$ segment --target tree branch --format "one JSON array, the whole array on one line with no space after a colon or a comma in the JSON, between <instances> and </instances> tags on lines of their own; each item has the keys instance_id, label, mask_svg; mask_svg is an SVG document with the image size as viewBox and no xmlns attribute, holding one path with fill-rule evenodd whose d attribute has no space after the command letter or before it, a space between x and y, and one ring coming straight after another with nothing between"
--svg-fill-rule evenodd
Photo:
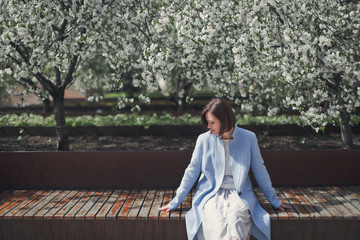
<instances>
[{"instance_id":1,"label":"tree branch","mask_svg":"<svg viewBox=\"0 0 360 240\"><path fill-rule=\"evenodd\" d=\"M28 53L25 49L26 52L23 51L25 50L22 50L20 46L11 41L10 44L10 45L16 49L16 50L28 65L29 63L29 58Z\"/></svg>"},{"instance_id":2,"label":"tree branch","mask_svg":"<svg viewBox=\"0 0 360 240\"><path fill-rule=\"evenodd\" d=\"M278 18L282 25L283 23L284 25L284 20L282 19L280 14L276 11L275 7L274 7L270 5L270 9L273 11L274 11Z\"/></svg>"},{"instance_id":3,"label":"tree branch","mask_svg":"<svg viewBox=\"0 0 360 240\"><path fill-rule=\"evenodd\" d=\"M62 86L61 85L61 76L59 68L55 66L54 68L55 72L56 87Z\"/></svg>"},{"instance_id":4,"label":"tree branch","mask_svg":"<svg viewBox=\"0 0 360 240\"><path fill-rule=\"evenodd\" d=\"M37 73L34 75L39 82L43 87L45 89L53 96L55 95L56 89L55 85L40 73Z\"/></svg>"},{"instance_id":5,"label":"tree branch","mask_svg":"<svg viewBox=\"0 0 360 240\"><path fill-rule=\"evenodd\" d=\"M150 42L154 43L150 37L136 24L137 23L132 22L131 23L136 26L139 30L148 40Z\"/></svg>"},{"instance_id":6,"label":"tree branch","mask_svg":"<svg viewBox=\"0 0 360 240\"><path fill-rule=\"evenodd\" d=\"M76 55L72 58L68 72L65 78L65 80L63 84L63 87L66 88L66 87L73 79L73 74L78 61L78 55Z\"/></svg>"},{"instance_id":7,"label":"tree branch","mask_svg":"<svg viewBox=\"0 0 360 240\"><path fill-rule=\"evenodd\" d=\"M21 62L14 57L9 54L8 53L8 57L13 60L13 61L19 65L21 65Z\"/></svg>"}]
</instances>

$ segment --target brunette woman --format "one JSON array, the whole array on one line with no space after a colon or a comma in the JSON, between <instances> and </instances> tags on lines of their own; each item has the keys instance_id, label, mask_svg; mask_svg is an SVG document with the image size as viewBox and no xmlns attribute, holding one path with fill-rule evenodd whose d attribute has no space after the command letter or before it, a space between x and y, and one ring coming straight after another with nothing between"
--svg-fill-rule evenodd
<instances>
[{"instance_id":1,"label":"brunette woman","mask_svg":"<svg viewBox=\"0 0 360 240\"><path fill-rule=\"evenodd\" d=\"M176 209L182 202L200 175L195 194L192 203L192 207L186 216L186 226L188 239L204 239L209 240L234 239L245 240L250 239L250 233L257 239L270 239L270 218L268 214L260 205L254 194L248 173L251 167L258 185L272 205L277 209L282 210L290 208L278 199L260 153L256 137L254 133L237 126L234 112L228 103L221 99L214 99L205 106L201 114L202 124L210 130L198 136L190 163L186 169L180 185L173 200L167 205L162 207L159 211L170 211Z\"/></svg>"}]
</instances>

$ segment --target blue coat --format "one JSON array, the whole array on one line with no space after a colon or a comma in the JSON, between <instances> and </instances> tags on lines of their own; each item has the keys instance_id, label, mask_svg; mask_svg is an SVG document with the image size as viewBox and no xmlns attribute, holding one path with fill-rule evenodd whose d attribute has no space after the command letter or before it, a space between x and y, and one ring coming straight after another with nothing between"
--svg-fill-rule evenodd
<instances>
[{"instance_id":1,"label":"blue coat","mask_svg":"<svg viewBox=\"0 0 360 240\"><path fill-rule=\"evenodd\" d=\"M192 203L192 207L186 215L186 226L188 239L196 239L198 230L201 224L204 204L219 190L224 176L225 168L225 152L223 142L219 136L213 134L209 131L198 136L190 163L186 169L180 185L176 191L176 195L168 205L171 210L176 209L182 202L195 183L200 174L200 176ZM235 188L241 198L249 209L254 223L251 232L254 237L260 240L265 239L270 239L270 217L266 211L260 206L253 192L251 183L248 174L251 167L258 185L264 193L266 197L273 206L277 208L282 204L277 197L259 150L256 137L254 133L244 129L234 126L233 139L230 143L230 158L232 169Z\"/></svg>"}]
</instances>

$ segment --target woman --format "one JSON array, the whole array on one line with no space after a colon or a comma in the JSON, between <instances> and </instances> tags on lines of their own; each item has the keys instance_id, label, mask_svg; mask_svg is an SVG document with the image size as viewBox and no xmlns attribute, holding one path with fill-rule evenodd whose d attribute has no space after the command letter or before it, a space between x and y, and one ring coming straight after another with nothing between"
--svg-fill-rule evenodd
<instances>
[{"instance_id":1,"label":"woman","mask_svg":"<svg viewBox=\"0 0 360 240\"><path fill-rule=\"evenodd\" d=\"M270 217L260 206L253 192L248 173L251 167L258 184L268 200L276 209L283 210L291 207L281 203L277 197L262 159L255 134L251 132L236 126L236 118L229 104L221 99L214 99L205 106L201 115L202 124L211 130L198 136L190 163L186 169L180 185L173 200L167 205L162 207L159 211L170 211L176 209L182 202L200 175L190 211L186 214L186 226L188 239L204 239L208 240L233 239L245 240L250 238L250 232L256 239L270 239Z\"/></svg>"}]
</instances>

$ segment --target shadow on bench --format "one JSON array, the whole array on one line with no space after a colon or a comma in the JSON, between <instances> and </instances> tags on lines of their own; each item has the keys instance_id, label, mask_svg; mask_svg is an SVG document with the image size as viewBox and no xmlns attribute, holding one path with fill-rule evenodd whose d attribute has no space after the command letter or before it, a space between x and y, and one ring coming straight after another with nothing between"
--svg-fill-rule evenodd
<instances>
[{"instance_id":1,"label":"shadow on bench","mask_svg":"<svg viewBox=\"0 0 360 240\"><path fill-rule=\"evenodd\" d=\"M189 193L179 209L170 213L158 212L159 207L170 201L188 163L191 153L185 152L142 152L82 153L0 153L0 239L186 239L184 216L190 208L193 192ZM359 151L346 151L341 154L334 151L319 153L297 152L293 154L269 151L262 154L280 199L284 202L292 205L293 209L286 212L279 212L270 205L260 190L255 186L255 192L263 207L271 216L273 239L359 239L360 210ZM310 160L313 166L322 165L323 171L318 171L316 176L306 165ZM280 169L285 158L287 168ZM335 159L341 155L341 160Z\"/></svg>"}]
</instances>

